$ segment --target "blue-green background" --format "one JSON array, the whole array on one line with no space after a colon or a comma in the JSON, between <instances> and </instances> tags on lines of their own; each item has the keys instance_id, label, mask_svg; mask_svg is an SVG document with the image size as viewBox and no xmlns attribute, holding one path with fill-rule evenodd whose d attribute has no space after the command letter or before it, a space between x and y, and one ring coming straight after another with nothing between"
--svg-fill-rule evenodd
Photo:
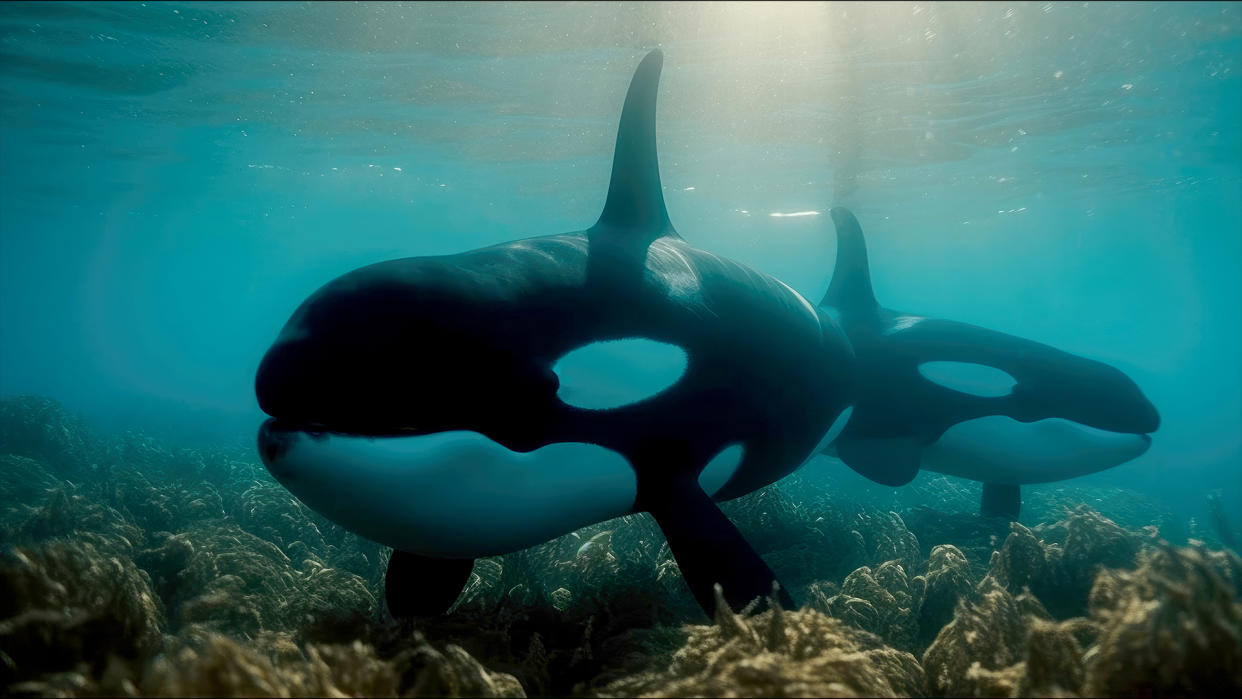
<instances>
[{"instance_id":1,"label":"blue-green background","mask_svg":"<svg viewBox=\"0 0 1242 699\"><path fill-rule=\"evenodd\" d=\"M869 236L876 294L887 307L976 323L1112 363L1135 377L1165 419L1148 455L1086 480L1140 489L1188 516L1200 516L1207 492L1222 489L1228 512L1242 512L1242 6L1236 3L516 4L146 3L0 4L0 394L38 393L56 398L97 425L194 443L249 441L261 417L251 390L256 363L294 307L321 283L356 266L397 256L449 253L520 237L582 229L593 222L604 199L619 108L631 71L646 51L659 45L666 57L659 107L659 149L670 215L687 241L776 275L815 301L825 290L835 251L827 216L772 217L850 205ZM848 470L824 458L810 469Z\"/></svg>"}]
</instances>

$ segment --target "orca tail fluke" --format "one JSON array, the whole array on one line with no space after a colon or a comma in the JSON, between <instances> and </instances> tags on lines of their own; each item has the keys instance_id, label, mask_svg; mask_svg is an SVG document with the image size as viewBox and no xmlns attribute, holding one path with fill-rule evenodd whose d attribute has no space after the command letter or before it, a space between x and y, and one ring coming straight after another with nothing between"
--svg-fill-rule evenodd
<instances>
[{"instance_id":1,"label":"orca tail fluke","mask_svg":"<svg viewBox=\"0 0 1242 699\"><path fill-rule=\"evenodd\" d=\"M837 255L833 273L828 290L819 305L836 307L844 313L874 312L878 305L873 292L870 278L868 257L864 237L856 217L845 207L834 207L830 212L835 226L837 239Z\"/></svg>"},{"instance_id":2,"label":"orca tail fluke","mask_svg":"<svg viewBox=\"0 0 1242 699\"><path fill-rule=\"evenodd\" d=\"M780 606L787 609L795 609L796 605L786 589L778 583L776 576L735 527L697 483L690 482L670 493L665 493L658 501L645 503L666 537L671 550L693 595L708 616L715 617L720 608L718 598L732 610L763 608L768 600L775 597Z\"/></svg>"},{"instance_id":3,"label":"orca tail fluke","mask_svg":"<svg viewBox=\"0 0 1242 699\"><path fill-rule=\"evenodd\" d=\"M469 581L474 563L474 559L448 559L423 556L395 549L389 561L385 579L385 595L388 608L393 617L400 619L435 616L445 613L450 608Z\"/></svg>"},{"instance_id":4,"label":"orca tail fluke","mask_svg":"<svg viewBox=\"0 0 1242 699\"><path fill-rule=\"evenodd\" d=\"M1005 517L1012 521L1017 521L1020 511L1021 501L1019 485L988 483L984 482L981 501L981 515L987 517Z\"/></svg>"},{"instance_id":5,"label":"orca tail fluke","mask_svg":"<svg viewBox=\"0 0 1242 699\"><path fill-rule=\"evenodd\" d=\"M605 206L595 226L620 231L648 243L662 236L676 236L665 205L660 178L656 144L656 100L663 59L662 51L656 49L647 54L636 70L626 96L618 129L610 185Z\"/></svg>"}]
</instances>

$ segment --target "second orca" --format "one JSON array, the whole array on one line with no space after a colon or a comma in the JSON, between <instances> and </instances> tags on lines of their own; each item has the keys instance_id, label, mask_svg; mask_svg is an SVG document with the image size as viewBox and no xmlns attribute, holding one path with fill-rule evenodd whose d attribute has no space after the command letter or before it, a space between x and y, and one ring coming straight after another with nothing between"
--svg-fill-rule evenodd
<instances>
[{"instance_id":1,"label":"second orca","mask_svg":"<svg viewBox=\"0 0 1242 699\"><path fill-rule=\"evenodd\" d=\"M837 439L824 450L872 481L891 486L906 485L922 469L983 482L982 514L1017 518L1020 508L1020 486L1066 479L1110 468L1144 454L1161 420L1156 410L1132 379L1116 368L1030 340L960 322L919 316L881 307L873 294L865 241L856 217L840 206L830 211L837 232L837 256L831 283L819 306L821 313L839 322L852 344L856 356L855 399L850 418Z\"/></svg>"}]
</instances>

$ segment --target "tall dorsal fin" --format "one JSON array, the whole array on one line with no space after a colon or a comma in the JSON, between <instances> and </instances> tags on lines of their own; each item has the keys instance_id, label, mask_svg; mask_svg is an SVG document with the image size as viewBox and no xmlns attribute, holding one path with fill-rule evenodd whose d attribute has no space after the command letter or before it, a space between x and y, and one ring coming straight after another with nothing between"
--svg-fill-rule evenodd
<instances>
[{"instance_id":1,"label":"tall dorsal fin","mask_svg":"<svg viewBox=\"0 0 1242 699\"><path fill-rule=\"evenodd\" d=\"M871 285L868 259L864 237L857 219L849 210L842 207L834 207L830 212L835 226L837 239L837 254L834 271L828 289L819 306L834 306L844 313L872 312L878 308Z\"/></svg>"},{"instance_id":2,"label":"tall dorsal fin","mask_svg":"<svg viewBox=\"0 0 1242 699\"><path fill-rule=\"evenodd\" d=\"M656 97L663 60L662 52L657 48L646 55L636 70L625 100L618 130L610 185L605 206L594 228L607 228L611 234L633 236L646 243L665 235L677 236L667 214L660 180L655 135Z\"/></svg>"}]
</instances>

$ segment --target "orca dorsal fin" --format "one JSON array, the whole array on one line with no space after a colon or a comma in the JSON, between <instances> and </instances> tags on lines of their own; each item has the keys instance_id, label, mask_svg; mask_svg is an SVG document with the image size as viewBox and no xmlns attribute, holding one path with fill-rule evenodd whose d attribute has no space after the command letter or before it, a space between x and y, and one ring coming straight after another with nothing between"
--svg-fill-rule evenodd
<instances>
[{"instance_id":1,"label":"orca dorsal fin","mask_svg":"<svg viewBox=\"0 0 1242 699\"><path fill-rule=\"evenodd\" d=\"M834 207L830 212L835 227L837 239L837 255L833 273L828 290L819 305L836 307L843 313L873 313L878 307L871 284L865 240L858 221L850 211L843 207Z\"/></svg>"},{"instance_id":2,"label":"orca dorsal fin","mask_svg":"<svg viewBox=\"0 0 1242 699\"><path fill-rule=\"evenodd\" d=\"M607 230L611 235L631 236L647 244L660 237L677 235L669 219L663 195L659 172L655 134L656 100L663 56L658 48L647 54L636 70L625 99L617 136L610 185L605 206L594 228Z\"/></svg>"}]
</instances>

